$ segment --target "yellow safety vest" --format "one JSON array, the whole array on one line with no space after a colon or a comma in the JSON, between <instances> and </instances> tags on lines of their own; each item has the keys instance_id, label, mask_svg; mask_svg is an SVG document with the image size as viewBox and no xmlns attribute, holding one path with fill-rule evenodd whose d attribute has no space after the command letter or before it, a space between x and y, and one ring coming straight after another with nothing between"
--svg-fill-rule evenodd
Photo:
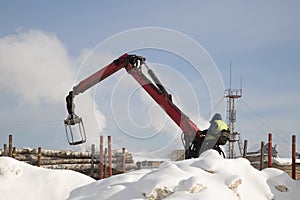
<instances>
[{"instance_id":1,"label":"yellow safety vest","mask_svg":"<svg viewBox=\"0 0 300 200\"><path fill-rule=\"evenodd\" d=\"M227 130L228 128L227 124L221 120L216 120L214 121L217 125L217 128L215 129L213 133L209 133L208 131L208 134L207 134L205 139L208 140L218 139L216 138L218 133L223 130Z\"/></svg>"},{"instance_id":2,"label":"yellow safety vest","mask_svg":"<svg viewBox=\"0 0 300 200\"><path fill-rule=\"evenodd\" d=\"M215 120L215 121L218 125L218 126L216 130L216 134L223 130L227 130L228 128L227 124L223 121L221 120Z\"/></svg>"}]
</instances>

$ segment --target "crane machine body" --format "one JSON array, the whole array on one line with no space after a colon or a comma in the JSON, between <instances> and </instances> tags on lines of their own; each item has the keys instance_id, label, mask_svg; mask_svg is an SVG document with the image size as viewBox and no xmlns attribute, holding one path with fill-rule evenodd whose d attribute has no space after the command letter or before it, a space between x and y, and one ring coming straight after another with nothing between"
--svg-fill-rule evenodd
<instances>
[{"instance_id":1,"label":"crane machine body","mask_svg":"<svg viewBox=\"0 0 300 200\"><path fill-rule=\"evenodd\" d=\"M151 69L147 65L144 57L135 55L129 55L125 53L125 54L121 56L103 68L91 75L74 86L72 92L71 90L66 98L68 117L64 121L67 139L70 145L77 145L86 142L86 135L82 118L76 115L74 111L75 107L74 102L74 97L82 93L115 73L121 69L125 69L139 84L155 101L177 125L182 131L182 139L185 150L185 158L199 157L200 149L205 137L205 131L201 131L192 120L173 103L171 94L169 94L163 85ZM78 126L79 133L79 139L75 139L73 128L74 126ZM145 66L148 74L152 80L148 79L142 71L142 66Z\"/></svg>"}]
</instances>

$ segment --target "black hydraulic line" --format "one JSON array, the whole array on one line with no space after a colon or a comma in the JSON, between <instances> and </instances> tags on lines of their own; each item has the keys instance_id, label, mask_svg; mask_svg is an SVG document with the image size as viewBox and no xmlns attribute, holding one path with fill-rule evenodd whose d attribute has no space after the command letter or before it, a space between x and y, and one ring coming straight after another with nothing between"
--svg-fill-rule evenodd
<instances>
[{"instance_id":1,"label":"black hydraulic line","mask_svg":"<svg viewBox=\"0 0 300 200\"><path fill-rule=\"evenodd\" d=\"M168 93L162 84L154 73L150 68L148 71L149 76L150 76L157 86L163 93L168 94Z\"/></svg>"},{"instance_id":2,"label":"black hydraulic line","mask_svg":"<svg viewBox=\"0 0 300 200\"><path fill-rule=\"evenodd\" d=\"M167 94L169 93L167 91L160 81L153 71L153 70L150 69L146 64L147 63L143 63L147 69L147 71L149 75L154 82L161 91L162 93Z\"/></svg>"}]
</instances>

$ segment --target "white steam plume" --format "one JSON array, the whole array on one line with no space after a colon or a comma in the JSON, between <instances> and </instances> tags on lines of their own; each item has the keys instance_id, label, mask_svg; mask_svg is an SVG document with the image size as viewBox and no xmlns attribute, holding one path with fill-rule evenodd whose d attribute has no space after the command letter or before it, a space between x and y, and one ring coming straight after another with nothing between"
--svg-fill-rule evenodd
<instances>
[{"instance_id":1,"label":"white steam plume","mask_svg":"<svg viewBox=\"0 0 300 200\"><path fill-rule=\"evenodd\" d=\"M42 109L46 109L46 113L61 112L61 104L65 104L65 97L70 89L72 88L75 76L75 67L71 65L73 62L70 58L64 46L58 39L55 34L42 32L37 30L29 30L29 31L17 33L0 38L0 91L10 95L16 96L18 100L17 103L21 110L24 105ZM86 124L87 133L91 143L95 143L94 139L97 138L99 133L105 124L105 119L101 112L96 108L94 108L94 100L90 92L82 96L82 98L78 98L77 107L80 107L80 114L84 115ZM67 113L65 109L64 112L66 114L61 116L62 122ZM100 120L102 127L97 124L97 120ZM31 115L38 115L36 112ZM52 107L47 110L47 106Z\"/></svg>"},{"instance_id":2,"label":"white steam plume","mask_svg":"<svg viewBox=\"0 0 300 200\"><path fill-rule=\"evenodd\" d=\"M70 87L74 73L71 66L66 50L54 34L46 34L42 32L33 30L27 32L11 35L1 38L0 43L0 89L8 91L17 95L27 102L34 104L38 103L41 100L45 100L48 102L55 103L59 102L66 93L67 89Z\"/></svg>"}]
</instances>

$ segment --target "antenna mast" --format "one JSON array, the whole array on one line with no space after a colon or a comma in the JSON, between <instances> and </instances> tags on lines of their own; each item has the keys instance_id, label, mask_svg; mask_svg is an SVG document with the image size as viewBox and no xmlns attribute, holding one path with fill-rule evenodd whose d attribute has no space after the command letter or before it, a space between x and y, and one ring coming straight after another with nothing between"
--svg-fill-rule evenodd
<instances>
[{"instance_id":1,"label":"antenna mast","mask_svg":"<svg viewBox=\"0 0 300 200\"><path fill-rule=\"evenodd\" d=\"M236 108L235 110L236 104L236 99L241 98L242 96L242 89L232 89L231 86L231 61L230 64L230 85L229 89L226 89L224 93L225 93L225 97L227 98L227 116L229 123L229 129L230 133L229 138L229 158L234 158L236 153L235 152L235 148L237 141L241 155L242 150L242 146L240 142L240 133L239 133L235 131L236 115Z\"/></svg>"}]
</instances>

